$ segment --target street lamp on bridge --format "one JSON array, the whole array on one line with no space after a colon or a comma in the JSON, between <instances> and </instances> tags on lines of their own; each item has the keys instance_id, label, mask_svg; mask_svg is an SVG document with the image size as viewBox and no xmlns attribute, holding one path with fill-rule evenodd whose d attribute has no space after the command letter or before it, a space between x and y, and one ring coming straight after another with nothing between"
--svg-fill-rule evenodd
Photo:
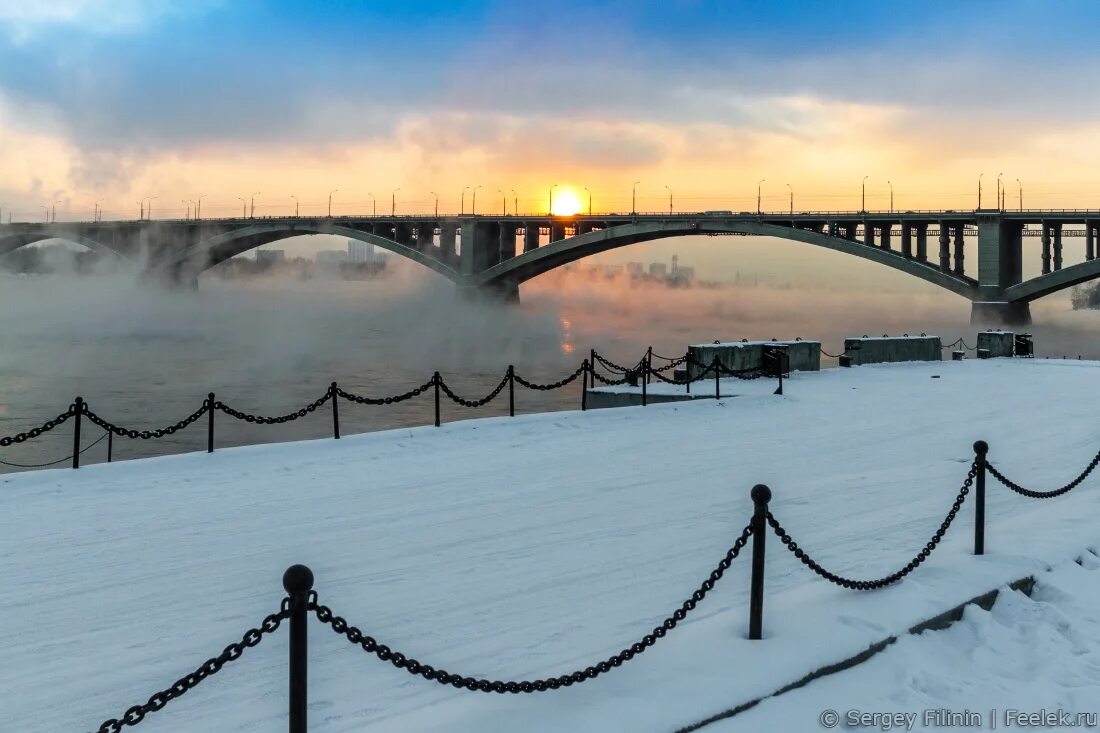
<instances>
[{"instance_id":1,"label":"street lamp on bridge","mask_svg":"<svg viewBox=\"0 0 1100 733\"><path fill-rule=\"evenodd\" d=\"M551 217L553 216L553 190L560 184L552 184L549 189L548 212Z\"/></svg>"},{"instance_id":2,"label":"street lamp on bridge","mask_svg":"<svg viewBox=\"0 0 1100 733\"><path fill-rule=\"evenodd\" d=\"M397 191L402 190L399 188L392 190L391 195L391 217L395 215L395 195Z\"/></svg>"},{"instance_id":3,"label":"street lamp on bridge","mask_svg":"<svg viewBox=\"0 0 1100 733\"><path fill-rule=\"evenodd\" d=\"M863 178L861 186L861 213L866 213L865 196L866 184L866 180L870 177L866 175Z\"/></svg>"},{"instance_id":4,"label":"street lamp on bridge","mask_svg":"<svg viewBox=\"0 0 1100 733\"><path fill-rule=\"evenodd\" d=\"M641 182L636 180L633 184L632 191L632 203L631 212L633 216L637 213L636 208L636 187Z\"/></svg>"},{"instance_id":5,"label":"street lamp on bridge","mask_svg":"<svg viewBox=\"0 0 1100 733\"><path fill-rule=\"evenodd\" d=\"M247 207L248 201L243 197L238 196L237 198L242 201L242 218L247 218Z\"/></svg>"},{"instance_id":6,"label":"street lamp on bridge","mask_svg":"<svg viewBox=\"0 0 1100 733\"><path fill-rule=\"evenodd\" d=\"M50 214L50 210L48 206L44 205L40 205L44 210L44 219L45 223L49 223Z\"/></svg>"},{"instance_id":7,"label":"street lamp on bridge","mask_svg":"<svg viewBox=\"0 0 1100 733\"><path fill-rule=\"evenodd\" d=\"M518 217L518 196L513 188L509 190L513 195L514 212Z\"/></svg>"},{"instance_id":8,"label":"street lamp on bridge","mask_svg":"<svg viewBox=\"0 0 1100 733\"><path fill-rule=\"evenodd\" d=\"M151 201L159 198L159 194L158 196L149 196L145 198L148 204L145 208L145 215L147 219L151 219Z\"/></svg>"},{"instance_id":9,"label":"street lamp on bridge","mask_svg":"<svg viewBox=\"0 0 1100 733\"><path fill-rule=\"evenodd\" d=\"M192 202L188 200L181 200L181 203L184 203L186 206L186 219L190 219L191 210L191 206Z\"/></svg>"},{"instance_id":10,"label":"street lamp on bridge","mask_svg":"<svg viewBox=\"0 0 1100 733\"><path fill-rule=\"evenodd\" d=\"M373 193L369 192L366 194L372 198L372 216L377 216L376 209L376 198Z\"/></svg>"},{"instance_id":11,"label":"street lamp on bridge","mask_svg":"<svg viewBox=\"0 0 1100 733\"><path fill-rule=\"evenodd\" d=\"M250 197L250 218L254 218L255 211L254 200L255 195L257 195L261 192L253 192Z\"/></svg>"},{"instance_id":12,"label":"street lamp on bridge","mask_svg":"<svg viewBox=\"0 0 1100 733\"><path fill-rule=\"evenodd\" d=\"M1019 209L1022 213L1023 209L1023 201L1022 184L1019 178L1017 178L1019 199Z\"/></svg>"},{"instance_id":13,"label":"street lamp on bridge","mask_svg":"<svg viewBox=\"0 0 1100 733\"><path fill-rule=\"evenodd\" d=\"M295 218L299 218L299 201L297 195L289 195L295 202Z\"/></svg>"},{"instance_id":14,"label":"street lamp on bridge","mask_svg":"<svg viewBox=\"0 0 1100 733\"><path fill-rule=\"evenodd\" d=\"M979 174L978 181L978 203L977 207L980 211L981 207L982 187L981 182L983 175L984 177L984 172Z\"/></svg>"},{"instance_id":15,"label":"street lamp on bridge","mask_svg":"<svg viewBox=\"0 0 1100 733\"><path fill-rule=\"evenodd\" d=\"M789 190L789 213L793 216L793 187L788 182L786 185Z\"/></svg>"},{"instance_id":16,"label":"street lamp on bridge","mask_svg":"<svg viewBox=\"0 0 1100 733\"><path fill-rule=\"evenodd\" d=\"M460 215L464 215L464 204L465 192L471 188L467 186L462 189L460 205Z\"/></svg>"},{"instance_id":17,"label":"street lamp on bridge","mask_svg":"<svg viewBox=\"0 0 1100 733\"><path fill-rule=\"evenodd\" d=\"M592 195L590 190L587 186L583 188L588 194L588 213L590 217L592 214Z\"/></svg>"},{"instance_id":18,"label":"street lamp on bridge","mask_svg":"<svg viewBox=\"0 0 1100 733\"><path fill-rule=\"evenodd\" d=\"M507 214L506 200L506 196L502 190L498 189L497 190L502 196L502 215L506 216Z\"/></svg>"},{"instance_id":19,"label":"street lamp on bridge","mask_svg":"<svg viewBox=\"0 0 1100 733\"><path fill-rule=\"evenodd\" d=\"M101 217L101 213L100 206L103 200L101 199L95 202L94 206L93 221L96 222L100 221Z\"/></svg>"},{"instance_id":20,"label":"street lamp on bridge","mask_svg":"<svg viewBox=\"0 0 1100 733\"><path fill-rule=\"evenodd\" d=\"M996 203L1000 210L1003 210L1003 192L1001 184L1001 177L1003 176L1003 172L999 172L997 176L997 196Z\"/></svg>"},{"instance_id":21,"label":"street lamp on bridge","mask_svg":"<svg viewBox=\"0 0 1100 733\"><path fill-rule=\"evenodd\" d=\"M56 222L56 205L57 203L61 203L61 201L55 201L52 206L52 217L55 224Z\"/></svg>"},{"instance_id":22,"label":"street lamp on bridge","mask_svg":"<svg viewBox=\"0 0 1100 733\"><path fill-rule=\"evenodd\" d=\"M669 194L669 212L671 216L673 209L673 195L672 190L669 186L665 185L666 190L668 190Z\"/></svg>"},{"instance_id":23,"label":"street lamp on bridge","mask_svg":"<svg viewBox=\"0 0 1100 733\"><path fill-rule=\"evenodd\" d=\"M892 182L888 180L887 182L889 187L890 193L890 199L889 210L892 214L894 210L894 190L892 184Z\"/></svg>"},{"instance_id":24,"label":"street lamp on bridge","mask_svg":"<svg viewBox=\"0 0 1100 733\"><path fill-rule=\"evenodd\" d=\"M434 196L435 200L435 206L434 210L435 212L435 216L438 217L439 211L439 196L435 191L430 192L430 194Z\"/></svg>"},{"instance_id":25,"label":"street lamp on bridge","mask_svg":"<svg viewBox=\"0 0 1100 733\"><path fill-rule=\"evenodd\" d=\"M328 218L332 218L332 195L340 190L338 189L334 189L329 192L328 197L328 215L327 213Z\"/></svg>"},{"instance_id":26,"label":"street lamp on bridge","mask_svg":"<svg viewBox=\"0 0 1100 733\"><path fill-rule=\"evenodd\" d=\"M199 195L196 200L196 207L195 216L196 220L201 220L201 202L205 195Z\"/></svg>"},{"instance_id":27,"label":"street lamp on bridge","mask_svg":"<svg viewBox=\"0 0 1100 733\"><path fill-rule=\"evenodd\" d=\"M479 188L483 187L482 185L478 185L473 187L472 195L471 214L472 216L476 215L476 193Z\"/></svg>"},{"instance_id":28,"label":"street lamp on bridge","mask_svg":"<svg viewBox=\"0 0 1100 733\"><path fill-rule=\"evenodd\" d=\"M762 201L762 183L766 181L763 177L758 183L757 211L758 216L762 213L761 199Z\"/></svg>"}]
</instances>

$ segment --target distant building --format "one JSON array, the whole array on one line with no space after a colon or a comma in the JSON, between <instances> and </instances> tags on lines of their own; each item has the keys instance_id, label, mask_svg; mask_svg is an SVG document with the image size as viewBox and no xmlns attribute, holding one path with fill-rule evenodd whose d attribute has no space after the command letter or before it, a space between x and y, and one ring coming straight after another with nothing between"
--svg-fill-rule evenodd
<instances>
[{"instance_id":1,"label":"distant building","mask_svg":"<svg viewBox=\"0 0 1100 733\"><path fill-rule=\"evenodd\" d=\"M695 276L695 267L681 267L683 266L677 268L675 278L680 281L685 283L689 283L693 281Z\"/></svg>"},{"instance_id":2,"label":"distant building","mask_svg":"<svg viewBox=\"0 0 1100 733\"><path fill-rule=\"evenodd\" d=\"M256 249L256 260L257 264L267 267L285 261L285 250L274 250Z\"/></svg>"},{"instance_id":3,"label":"distant building","mask_svg":"<svg viewBox=\"0 0 1100 733\"><path fill-rule=\"evenodd\" d=\"M643 275L645 271L644 264L640 262L628 262L626 265L626 271L632 276L639 276Z\"/></svg>"},{"instance_id":4,"label":"distant building","mask_svg":"<svg viewBox=\"0 0 1100 733\"><path fill-rule=\"evenodd\" d=\"M334 266L338 266L348 261L349 253L341 250L325 250L317 252L316 257L316 263L319 265Z\"/></svg>"},{"instance_id":5,"label":"distant building","mask_svg":"<svg viewBox=\"0 0 1100 733\"><path fill-rule=\"evenodd\" d=\"M664 263L654 262L649 264L649 276L657 278L663 278L667 277L668 271L667 265Z\"/></svg>"},{"instance_id":6,"label":"distant building","mask_svg":"<svg viewBox=\"0 0 1100 733\"><path fill-rule=\"evenodd\" d=\"M371 243L363 242L356 240L348 240L347 247L347 262L354 263L367 263L374 262L375 258L374 245Z\"/></svg>"}]
</instances>

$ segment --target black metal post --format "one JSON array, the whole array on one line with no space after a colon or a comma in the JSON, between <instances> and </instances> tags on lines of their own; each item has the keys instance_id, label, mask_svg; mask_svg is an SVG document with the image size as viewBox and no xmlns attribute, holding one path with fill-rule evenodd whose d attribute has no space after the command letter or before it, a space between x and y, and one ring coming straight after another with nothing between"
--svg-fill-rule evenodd
<instances>
[{"instance_id":1,"label":"black metal post","mask_svg":"<svg viewBox=\"0 0 1100 733\"><path fill-rule=\"evenodd\" d=\"M591 368L590 362L586 359L582 363L582 391L581 408L584 412L587 408L587 394L589 383L589 372Z\"/></svg>"},{"instance_id":2,"label":"black metal post","mask_svg":"<svg viewBox=\"0 0 1100 733\"><path fill-rule=\"evenodd\" d=\"M434 404L435 412L434 423L435 427L440 427L441 423L440 414L440 391L441 375L437 370L433 375L434 391Z\"/></svg>"},{"instance_id":3,"label":"black metal post","mask_svg":"<svg viewBox=\"0 0 1100 733\"><path fill-rule=\"evenodd\" d=\"M720 391L719 378L720 374L719 365L719 360L716 355L712 363L712 368L714 369L715 389L715 399L720 400Z\"/></svg>"},{"instance_id":4,"label":"black metal post","mask_svg":"<svg viewBox=\"0 0 1100 733\"><path fill-rule=\"evenodd\" d=\"M652 346L647 347L646 359L646 363L647 367L646 374L646 382L649 383L651 378L651 375L649 369L651 366L653 351Z\"/></svg>"},{"instance_id":5,"label":"black metal post","mask_svg":"<svg viewBox=\"0 0 1100 733\"><path fill-rule=\"evenodd\" d=\"M338 408L338 391L337 384L334 380L330 386L330 391L332 406L333 427L334 439L340 439L339 415Z\"/></svg>"},{"instance_id":6,"label":"black metal post","mask_svg":"<svg viewBox=\"0 0 1100 733\"><path fill-rule=\"evenodd\" d=\"M596 353L594 349L591 349L590 352L589 365L594 375L595 368L597 363L596 358ZM595 378L593 375L591 378L591 385L594 389L595 385Z\"/></svg>"},{"instance_id":7,"label":"black metal post","mask_svg":"<svg viewBox=\"0 0 1100 733\"><path fill-rule=\"evenodd\" d=\"M509 413L510 417L515 417L515 382L514 365L509 365L508 368L509 396Z\"/></svg>"},{"instance_id":8,"label":"black metal post","mask_svg":"<svg viewBox=\"0 0 1100 733\"><path fill-rule=\"evenodd\" d=\"M289 597L289 733L307 733L307 663L308 659L307 634L307 616L309 597L314 581L314 576L310 569L303 565L293 565L285 571L283 578L283 585Z\"/></svg>"},{"instance_id":9,"label":"black metal post","mask_svg":"<svg viewBox=\"0 0 1100 733\"><path fill-rule=\"evenodd\" d=\"M988 450L988 443L980 440L974 443L975 458L977 466L975 485L975 528L974 555L984 555L985 495L986 475L986 458Z\"/></svg>"},{"instance_id":10,"label":"black metal post","mask_svg":"<svg viewBox=\"0 0 1100 733\"><path fill-rule=\"evenodd\" d=\"M690 351L685 353L685 358L684 362L685 368L686 390L687 394L690 394L691 384L691 362Z\"/></svg>"},{"instance_id":11,"label":"black metal post","mask_svg":"<svg viewBox=\"0 0 1100 733\"><path fill-rule=\"evenodd\" d=\"M85 407L84 401L81 396L77 396L74 402L73 410L75 419L74 426L74 435L72 465L73 470L79 468L80 447L81 433L81 417Z\"/></svg>"},{"instance_id":12,"label":"black metal post","mask_svg":"<svg viewBox=\"0 0 1100 733\"><path fill-rule=\"evenodd\" d=\"M752 562L750 596L750 625L749 636L750 640L758 640L762 638L762 620L764 588L765 555L768 507L771 497L771 491L766 485L758 484L750 491L754 506L754 512L752 520L753 536Z\"/></svg>"},{"instance_id":13,"label":"black metal post","mask_svg":"<svg viewBox=\"0 0 1100 733\"><path fill-rule=\"evenodd\" d=\"M783 395L783 372L781 360L777 358L776 362L779 382L778 387L774 394L779 395Z\"/></svg>"},{"instance_id":14,"label":"black metal post","mask_svg":"<svg viewBox=\"0 0 1100 733\"><path fill-rule=\"evenodd\" d=\"M641 382L642 406L647 406L647 387L650 375L650 365L648 352L643 358L642 367L645 373L645 378Z\"/></svg>"},{"instance_id":15,"label":"black metal post","mask_svg":"<svg viewBox=\"0 0 1100 733\"><path fill-rule=\"evenodd\" d=\"M113 451L113 438L114 432L109 430L108 433L107 461L108 463L112 463Z\"/></svg>"},{"instance_id":16,"label":"black metal post","mask_svg":"<svg viewBox=\"0 0 1100 733\"><path fill-rule=\"evenodd\" d=\"M208 395L207 409L208 413L208 453L214 453L214 416L215 410L214 406L215 402L215 394L211 391Z\"/></svg>"}]
</instances>

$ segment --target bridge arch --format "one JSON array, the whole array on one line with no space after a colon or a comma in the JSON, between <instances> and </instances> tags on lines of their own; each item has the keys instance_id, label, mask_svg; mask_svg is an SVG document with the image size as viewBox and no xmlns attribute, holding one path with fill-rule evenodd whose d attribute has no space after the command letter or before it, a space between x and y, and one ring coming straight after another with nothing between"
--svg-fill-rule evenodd
<instances>
[{"instance_id":1,"label":"bridge arch","mask_svg":"<svg viewBox=\"0 0 1100 733\"><path fill-rule=\"evenodd\" d=\"M704 222L683 221L639 222L618 225L560 240L507 260L475 276L475 284L483 288L499 288L512 287L551 270L592 255L633 244L671 237L716 234L738 234L775 237L801 242L852 255L878 263L916 277L972 300L978 297L978 283L973 279L944 272L930 263L906 257L901 253L814 231L758 221Z\"/></svg>"},{"instance_id":2,"label":"bridge arch","mask_svg":"<svg viewBox=\"0 0 1100 733\"><path fill-rule=\"evenodd\" d=\"M126 255L110 247L83 235L78 232L46 226L29 229L22 229L18 232L0 236L0 257L15 251L25 246L52 239L58 239L80 245L92 251L120 259L124 261L131 261Z\"/></svg>"},{"instance_id":3,"label":"bridge arch","mask_svg":"<svg viewBox=\"0 0 1100 733\"><path fill-rule=\"evenodd\" d=\"M1035 277L1005 289L1005 301L1025 303L1095 279L1100 278L1100 259L1094 259L1066 267L1053 272Z\"/></svg>"},{"instance_id":4,"label":"bridge arch","mask_svg":"<svg viewBox=\"0 0 1100 733\"><path fill-rule=\"evenodd\" d=\"M365 242L419 263L457 283L463 278L453 267L430 254L376 234L347 226L327 223L293 222L281 221L268 223L257 223L218 234L195 243L178 255L159 265L157 269L175 278L183 276L194 276L232 257L270 243L302 235L327 234Z\"/></svg>"}]
</instances>

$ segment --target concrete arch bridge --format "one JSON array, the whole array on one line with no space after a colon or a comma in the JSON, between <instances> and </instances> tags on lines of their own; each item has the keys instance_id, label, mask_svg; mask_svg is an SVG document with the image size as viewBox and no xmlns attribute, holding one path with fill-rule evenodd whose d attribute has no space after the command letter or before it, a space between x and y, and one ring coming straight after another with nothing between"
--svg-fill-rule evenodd
<instances>
[{"instance_id":1,"label":"concrete arch bridge","mask_svg":"<svg viewBox=\"0 0 1100 733\"><path fill-rule=\"evenodd\" d=\"M778 237L867 259L939 286L970 300L974 320L1015 324L1030 322L1030 301L1100 276L1096 247L1100 211L1059 210L1021 211L978 210L974 211L866 212L821 212L786 214L760 214L719 211L675 214L610 214L569 216L499 216L307 217L53 223L0 225L0 255L44 239L61 238L140 263L150 276L181 284L195 284L200 273L236 255L293 236L328 234L365 242L417 262L452 280L463 291L516 299L521 282L591 255L642 242L677 236L706 235L750 235ZM1025 236L1041 237L1041 275L1025 281L1022 277ZM1063 268L1063 238L1084 236L1086 261ZM978 238L978 263L969 267L964 258L964 235Z\"/></svg>"}]
</instances>

